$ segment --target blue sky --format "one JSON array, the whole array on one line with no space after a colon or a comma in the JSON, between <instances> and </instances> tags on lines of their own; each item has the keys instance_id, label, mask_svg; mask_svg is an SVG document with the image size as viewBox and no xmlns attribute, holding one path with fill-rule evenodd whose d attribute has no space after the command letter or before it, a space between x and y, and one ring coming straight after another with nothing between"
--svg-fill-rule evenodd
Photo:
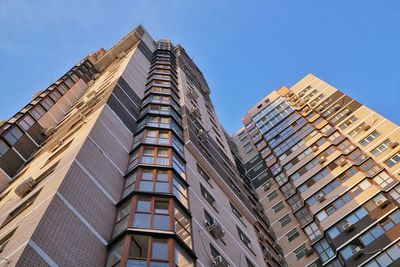
<instances>
[{"instance_id":1,"label":"blue sky","mask_svg":"<svg viewBox=\"0 0 400 267\"><path fill-rule=\"evenodd\" d=\"M82 1L39 1L1 0L0 5L0 118L8 118L25 105L38 90L45 88L86 55L102 47L108 48L137 25L142 23L155 39L169 39L174 43L181 43L203 72L212 91L212 96L219 118L226 129L232 134L242 126L240 119L247 109L272 90L284 86L290 86L308 73L314 74L400 125L400 6L400 0L340 0L246 1L224 0L197 1L185 0L155 1L151 0L101 1L88 0Z\"/></svg>"}]
</instances>

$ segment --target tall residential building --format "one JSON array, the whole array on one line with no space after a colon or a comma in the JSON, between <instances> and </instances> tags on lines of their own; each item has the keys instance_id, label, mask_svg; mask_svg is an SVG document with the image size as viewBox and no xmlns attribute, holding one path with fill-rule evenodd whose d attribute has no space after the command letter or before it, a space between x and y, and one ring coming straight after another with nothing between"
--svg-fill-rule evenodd
<instances>
[{"instance_id":1,"label":"tall residential building","mask_svg":"<svg viewBox=\"0 0 400 267\"><path fill-rule=\"evenodd\" d=\"M32 101L7 121L1 121L0 129L0 266L88 266L175 267L205 266L226 267L285 266L284 258L256 195L245 175L237 156L230 151L235 147L219 123L210 99L210 90L201 72L179 44L175 46L168 40L154 41L143 27L139 26L107 51L102 49L88 56L49 87L34 95Z\"/></svg>"},{"instance_id":2,"label":"tall residential building","mask_svg":"<svg viewBox=\"0 0 400 267\"><path fill-rule=\"evenodd\" d=\"M377 113L336 89L313 75L308 75L289 89L284 87L272 92L252 107L242 119L244 126L232 138L237 146L237 153L244 166L246 176L256 190L260 200L266 211L266 215L289 266L325 266L329 267L346 266L366 266L370 267L385 266L400 266L400 162L400 131L399 127Z\"/></svg>"}]
</instances>

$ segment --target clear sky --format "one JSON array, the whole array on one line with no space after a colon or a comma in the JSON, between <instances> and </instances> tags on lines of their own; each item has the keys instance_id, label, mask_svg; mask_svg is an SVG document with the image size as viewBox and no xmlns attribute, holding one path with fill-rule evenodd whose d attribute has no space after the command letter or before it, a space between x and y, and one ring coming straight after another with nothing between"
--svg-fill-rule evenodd
<instances>
[{"instance_id":1,"label":"clear sky","mask_svg":"<svg viewBox=\"0 0 400 267\"><path fill-rule=\"evenodd\" d=\"M178 0L160 1L148 0L134 1L54 0L42 1L0 0L0 118L7 119L26 104L34 93L48 86L86 55L101 47L108 48L141 22L155 39L167 39L182 44L203 72L212 91L212 99L222 124L232 134L242 126L240 117L262 97L281 86L291 86L308 73L312 73L400 125L400 0L298 0L252 1L218 0L203 1L195 0Z\"/></svg>"}]
</instances>

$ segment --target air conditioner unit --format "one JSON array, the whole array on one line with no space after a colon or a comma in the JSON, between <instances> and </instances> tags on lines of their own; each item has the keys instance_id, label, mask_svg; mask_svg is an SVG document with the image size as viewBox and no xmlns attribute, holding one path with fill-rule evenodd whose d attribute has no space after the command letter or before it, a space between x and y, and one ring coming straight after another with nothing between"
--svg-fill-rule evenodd
<instances>
[{"instance_id":1,"label":"air conditioner unit","mask_svg":"<svg viewBox=\"0 0 400 267\"><path fill-rule=\"evenodd\" d=\"M83 100L79 102L78 102L75 107L78 109L80 109L84 107L85 103L85 101Z\"/></svg>"},{"instance_id":2,"label":"air conditioner unit","mask_svg":"<svg viewBox=\"0 0 400 267\"><path fill-rule=\"evenodd\" d=\"M364 131L366 131L370 129L372 127L370 125L366 124L365 124L360 128Z\"/></svg>"},{"instance_id":3,"label":"air conditioner unit","mask_svg":"<svg viewBox=\"0 0 400 267\"><path fill-rule=\"evenodd\" d=\"M321 192L317 194L316 197L315 197L318 202L323 202L325 199L325 194Z\"/></svg>"},{"instance_id":4,"label":"air conditioner unit","mask_svg":"<svg viewBox=\"0 0 400 267\"><path fill-rule=\"evenodd\" d=\"M25 180L19 185L16 187L14 191L18 197L19 196L21 198L28 194L31 191L35 184L35 180L31 177L30 177Z\"/></svg>"},{"instance_id":5,"label":"air conditioner unit","mask_svg":"<svg viewBox=\"0 0 400 267\"><path fill-rule=\"evenodd\" d=\"M125 51L123 51L117 55L117 59L120 59L126 56L126 55Z\"/></svg>"},{"instance_id":6,"label":"air conditioner unit","mask_svg":"<svg viewBox=\"0 0 400 267\"><path fill-rule=\"evenodd\" d=\"M44 128L40 133L40 134L42 137L47 138L54 134L56 131L56 129L51 127L49 128Z\"/></svg>"},{"instance_id":7,"label":"air conditioner unit","mask_svg":"<svg viewBox=\"0 0 400 267\"><path fill-rule=\"evenodd\" d=\"M269 259L272 258L272 253L270 251L266 250L265 249L264 256L265 256Z\"/></svg>"},{"instance_id":8,"label":"air conditioner unit","mask_svg":"<svg viewBox=\"0 0 400 267\"><path fill-rule=\"evenodd\" d=\"M212 236L217 239L220 239L225 236L223 235L225 234L220 224L216 223L209 225L207 229Z\"/></svg>"},{"instance_id":9,"label":"air conditioner unit","mask_svg":"<svg viewBox=\"0 0 400 267\"><path fill-rule=\"evenodd\" d=\"M307 247L304 252L305 252L305 255L308 256L312 255L314 252L313 248L311 247Z\"/></svg>"},{"instance_id":10,"label":"air conditioner unit","mask_svg":"<svg viewBox=\"0 0 400 267\"><path fill-rule=\"evenodd\" d=\"M343 167L347 164L347 160L344 158L340 158L337 162L338 165L342 167Z\"/></svg>"},{"instance_id":11,"label":"air conditioner unit","mask_svg":"<svg viewBox=\"0 0 400 267\"><path fill-rule=\"evenodd\" d=\"M264 213L264 209L262 205L258 206L256 206L256 210L261 213Z\"/></svg>"},{"instance_id":12,"label":"air conditioner unit","mask_svg":"<svg viewBox=\"0 0 400 267\"><path fill-rule=\"evenodd\" d=\"M320 112L322 112L324 110L324 106L320 106L320 108L319 106L317 110Z\"/></svg>"},{"instance_id":13,"label":"air conditioner unit","mask_svg":"<svg viewBox=\"0 0 400 267\"><path fill-rule=\"evenodd\" d=\"M288 92L290 93L286 94L286 98L290 98L294 96L294 93L292 92Z\"/></svg>"},{"instance_id":14,"label":"air conditioner unit","mask_svg":"<svg viewBox=\"0 0 400 267\"><path fill-rule=\"evenodd\" d=\"M89 98L93 96L97 93L96 90L93 90L89 92L86 94L87 99L88 98Z\"/></svg>"},{"instance_id":15,"label":"air conditioner unit","mask_svg":"<svg viewBox=\"0 0 400 267\"><path fill-rule=\"evenodd\" d=\"M306 113L310 111L310 107L306 106L303 110L303 113Z\"/></svg>"},{"instance_id":16,"label":"air conditioner unit","mask_svg":"<svg viewBox=\"0 0 400 267\"><path fill-rule=\"evenodd\" d=\"M376 203L376 205L380 207L382 209L386 208L390 203L391 202L387 199L379 199Z\"/></svg>"},{"instance_id":17,"label":"air conditioner unit","mask_svg":"<svg viewBox=\"0 0 400 267\"><path fill-rule=\"evenodd\" d=\"M85 101L85 103L84 107L86 108L90 108L97 104L98 103L98 99L95 97L89 97L91 98L87 98Z\"/></svg>"},{"instance_id":18,"label":"air conditioner unit","mask_svg":"<svg viewBox=\"0 0 400 267\"><path fill-rule=\"evenodd\" d=\"M313 107L317 104L315 103L317 102L313 101L311 103L310 101L310 106Z\"/></svg>"},{"instance_id":19,"label":"air conditioner unit","mask_svg":"<svg viewBox=\"0 0 400 267\"><path fill-rule=\"evenodd\" d=\"M348 233L349 232L350 232L355 228L353 224L349 223L344 223L346 224L342 225L342 229L343 231Z\"/></svg>"},{"instance_id":20,"label":"air conditioner unit","mask_svg":"<svg viewBox=\"0 0 400 267\"><path fill-rule=\"evenodd\" d=\"M203 130L204 129L199 129L197 135L198 138L202 141L206 141L208 138L207 131Z\"/></svg>"},{"instance_id":21,"label":"air conditioner unit","mask_svg":"<svg viewBox=\"0 0 400 267\"><path fill-rule=\"evenodd\" d=\"M337 103L334 107L335 112L336 111L340 109L342 107L338 104Z\"/></svg>"},{"instance_id":22,"label":"air conditioner unit","mask_svg":"<svg viewBox=\"0 0 400 267\"><path fill-rule=\"evenodd\" d=\"M194 89L189 89L187 93L188 98L191 99L197 99L199 97L197 93Z\"/></svg>"},{"instance_id":23,"label":"air conditioner unit","mask_svg":"<svg viewBox=\"0 0 400 267\"><path fill-rule=\"evenodd\" d=\"M317 160L319 160L319 164L320 162L321 164L327 161L325 157L323 156L322 156Z\"/></svg>"},{"instance_id":24,"label":"air conditioner unit","mask_svg":"<svg viewBox=\"0 0 400 267\"><path fill-rule=\"evenodd\" d=\"M300 107L302 106L306 103L302 100L301 100L296 104Z\"/></svg>"},{"instance_id":25,"label":"air conditioner unit","mask_svg":"<svg viewBox=\"0 0 400 267\"><path fill-rule=\"evenodd\" d=\"M363 249L359 246L358 246L352 249L352 256L354 257L358 257L362 255L363 253Z\"/></svg>"},{"instance_id":26,"label":"air conditioner unit","mask_svg":"<svg viewBox=\"0 0 400 267\"><path fill-rule=\"evenodd\" d=\"M199 109L196 107L192 107L190 111L190 114L194 117L200 117L201 115Z\"/></svg>"},{"instance_id":27,"label":"air conditioner unit","mask_svg":"<svg viewBox=\"0 0 400 267\"><path fill-rule=\"evenodd\" d=\"M216 267L228 267L229 265L224 258L220 255L216 257L215 256L212 260L213 262L213 266Z\"/></svg>"},{"instance_id":28,"label":"air conditioner unit","mask_svg":"<svg viewBox=\"0 0 400 267\"><path fill-rule=\"evenodd\" d=\"M264 188L263 186L264 191L268 191L271 187L272 185L271 181L267 181L264 186Z\"/></svg>"},{"instance_id":29,"label":"air conditioner unit","mask_svg":"<svg viewBox=\"0 0 400 267\"><path fill-rule=\"evenodd\" d=\"M315 145L315 146L312 147L312 152L317 152L319 148L319 147Z\"/></svg>"},{"instance_id":30,"label":"air conditioner unit","mask_svg":"<svg viewBox=\"0 0 400 267\"><path fill-rule=\"evenodd\" d=\"M400 144L396 141L392 141L389 143L389 147L393 149L394 148L398 146Z\"/></svg>"}]
</instances>

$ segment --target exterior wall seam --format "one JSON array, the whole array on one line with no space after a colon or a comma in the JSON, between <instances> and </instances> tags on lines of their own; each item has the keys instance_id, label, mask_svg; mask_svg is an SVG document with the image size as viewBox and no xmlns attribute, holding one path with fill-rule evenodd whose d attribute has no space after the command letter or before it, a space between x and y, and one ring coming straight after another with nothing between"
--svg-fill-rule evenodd
<instances>
[{"instance_id":1,"label":"exterior wall seam","mask_svg":"<svg viewBox=\"0 0 400 267\"><path fill-rule=\"evenodd\" d=\"M131 117L136 121L137 121L137 117L136 119L125 106L118 98L114 93L113 91L112 94L114 97L121 105L128 113L130 117Z\"/></svg>"},{"instance_id":2,"label":"exterior wall seam","mask_svg":"<svg viewBox=\"0 0 400 267\"><path fill-rule=\"evenodd\" d=\"M110 158L97 144L91 137L89 134L88 139L89 140L94 144L97 149L99 149L110 162L123 176L124 174L125 173L121 170L119 168Z\"/></svg>"},{"instance_id":3,"label":"exterior wall seam","mask_svg":"<svg viewBox=\"0 0 400 267\"><path fill-rule=\"evenodd\" d=\"M107 130L115 139L122 147L127 153L131 152L123 145L119 139L107 126L102 120L101 118L99 121Z\"/></svg>"},{"instance_id":4,"label":"exterior wall seam","mask_svg":"<svg viewBox=\"0 0 400 267\"><path fill-rule=\"evenodd\" d=\"M108 243L94 228L94 227L89 224L86 220L72 205L72 204L67 201L61 194L62 193L57 192L56 194L62 201L73 214L82 222L95 237L105 245L109 244Z\"/></svg>"},{"instance_id":5,"label":"exterior wall seam","mask_svg":"<svg viewBox=\"0 0 400 267\"><path fill-rule=\"evenodd\" d=\"M88 176L95 184L104 194L115 206L117 203L117 201L113 199L113 198L107 191L96 179L80 162L76 159L75 161L77 165L81 168L81 170L85 172Z\"/></svg>"},{"instance_id":6,"label":"exterior wall seam","mask_svg":"<svg viewBox=\"0 0 400 267\"><path fill-rule=\"evenodd\" d=\"M54 266L55 267L60 266L44 251L31 239L28 242L28 244L43 260L52 267Z\"/></svg>"}]
</instances>

